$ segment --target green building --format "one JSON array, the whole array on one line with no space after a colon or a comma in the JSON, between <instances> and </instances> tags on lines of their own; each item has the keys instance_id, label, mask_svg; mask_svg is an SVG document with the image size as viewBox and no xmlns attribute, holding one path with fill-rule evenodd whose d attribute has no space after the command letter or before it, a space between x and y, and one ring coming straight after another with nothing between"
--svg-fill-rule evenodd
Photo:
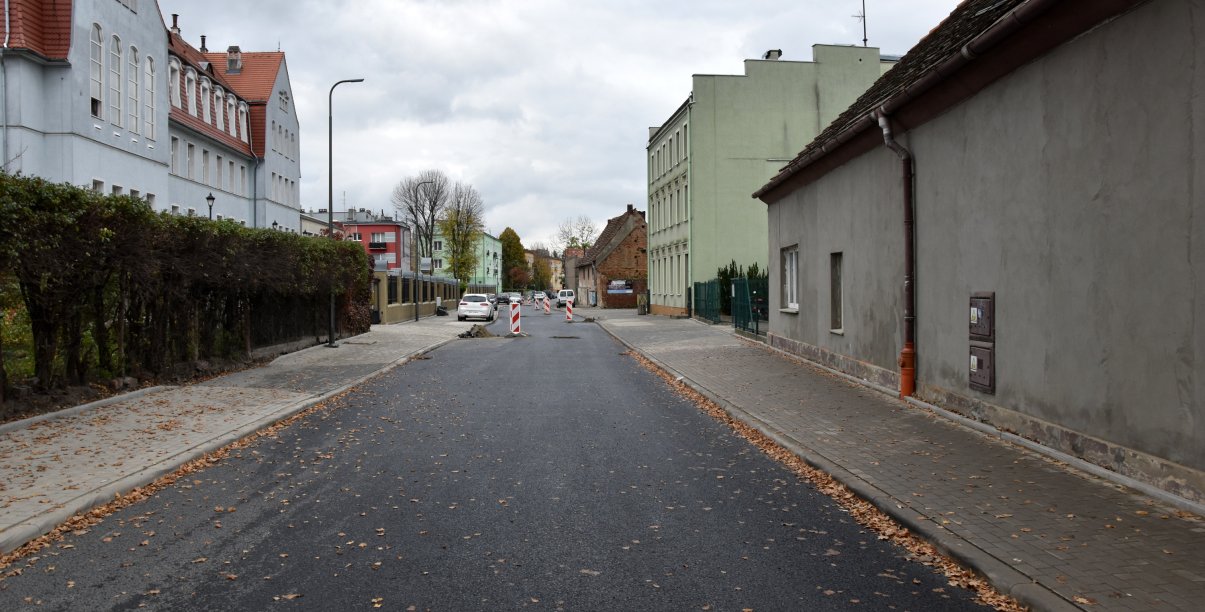
<instances>
[{"instance_id":1,"label":"green building","mask_svg":"<svg viewBox=\"0 0 1205 612\"><path fill-rule=\"evenodd\" d=\"M472 275L468 280L468 292L483 293L499 293L502 288L501 265L502 248L500 240L494 236L483 232L479 238L476 248L477 264ZM442 235L438 233L434 237L432 262L433 274L437 276L452 277L452 273L448 266L448 255Z\"/></svg>"},{"instance_id":2,"label":"green building","mask_svg":"<svg viewBox=\"0 0 1205 612\"><path fill-rule=\"evenodd\" d=\"M781 61L778 49L767 52L761 60L745 60L745 75L694 75L690 97L659 127L651 127L648 145L648 252L650 304L654 314L685 314L688 286L714 278L719 268L734 260L744 268L755 262L764 271L768 264L767 212L764 204L750 196L773 176L895 62L881 57L877 48L813 44L813 62Z\"/></svg>"}]
</instances>

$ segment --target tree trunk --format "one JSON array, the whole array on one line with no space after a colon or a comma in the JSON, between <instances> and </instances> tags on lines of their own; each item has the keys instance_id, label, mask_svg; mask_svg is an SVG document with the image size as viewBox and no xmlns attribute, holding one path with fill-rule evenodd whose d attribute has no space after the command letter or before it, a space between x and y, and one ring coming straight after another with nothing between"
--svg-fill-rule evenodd
<instances>
[{"instance_id":1,"label":"tree trunk","mask_svg":"<svg viewBox=\"0 0 1205 612\"><path fill-rule=\"evenodd\" d=\"M92 299L94 326L93 334L95 343L97 347L98 365L104 372L111 374L113 370L110 352L108 328L106 322L104 299L105 283L94 288Z\"/></svg>"},{"instance_id":2,"label":"tree trunk","mask_svg":"<svg viewBox=\"0 0 1205 612\"><path fill-rule=\"evenodd\" d=\"M68 384L81 385L85 383L86 367L83 361L82 352L82 312L75 308L73 313L67 318L67 325L63 328L64 364Z\"/></svg>"}]
</instances>

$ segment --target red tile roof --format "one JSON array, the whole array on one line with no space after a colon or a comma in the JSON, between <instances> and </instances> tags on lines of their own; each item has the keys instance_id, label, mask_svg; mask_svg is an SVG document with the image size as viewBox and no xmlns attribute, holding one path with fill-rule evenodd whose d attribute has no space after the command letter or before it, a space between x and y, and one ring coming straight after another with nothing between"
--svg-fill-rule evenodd
<instances>
[{"instance_id":1,"label":"red tile roof","mask_svg":"<svg viewBox=\"0 0 1205 612\"><path fill-rule=\"evenodd\" d=\"M200 74L205 76L225 90L233 92L236 96L245 101L245 97L239 89L221 76L206 55L193 47L179 35L169 31L168 52L180 59L184 65L190 66ZM247 155L251 155L252 147L237 137L230 134L224 129L207 122L183 109L172 105L169 114L170 120L207 136ZM253 135L264 133L251 126L252 141L256 144L257 153L262 157L262 151ZM181 73L179 86L183 95L188 95L184 90L185 76ZM234 117L224 116L226 121L237 121L237 112ZM211 104L210 113L214 112L212 100L206 103ZM223 114L228 115L223 108Z\"/></svg>"},{"instance_id":2,"label":"red tile roof","mask_svg":"<svg viewBox=\"0 0 1205 612\"><path fill-rule=\"evenodd\" d=\"M627 210L619 216L609 219L607 224L596 240L594 244L577 263L578 266L590 265L606 258L620 242L624 240L630 232L619 235L630 217L635 217L631 230L644 229L644 213L629 205Z\"/></svg>"},{"instance_id":3,"label":"red tile roof","mask_svg":"<svg viewBox=\"0 0 1205 612\"><path fill-rule=\"evenodd\" d=\"M4 24L0 21L0 35L9 34L8 47L15 49L27 49L49 59L66 60L70 47L72 16L72 0L9 0L10 22L11 32L3 33Z\"/></svg>"},{"instance_id":4,"label":"red tile roof","mask_svg":"<svg viewBox=\"0 0 1205 612\"><path fill-rule=\"evenodd\" d=\"M283 52L245 52L241 53L243 68L239 74L231 74L227 72L227 57L225 52L210 52L203 56L212 66L215 72L222 75L225 80L230 83L237 92L249 102L267 102L271 100L275 84L285 57Z\"/></svg>"}]
</instances>

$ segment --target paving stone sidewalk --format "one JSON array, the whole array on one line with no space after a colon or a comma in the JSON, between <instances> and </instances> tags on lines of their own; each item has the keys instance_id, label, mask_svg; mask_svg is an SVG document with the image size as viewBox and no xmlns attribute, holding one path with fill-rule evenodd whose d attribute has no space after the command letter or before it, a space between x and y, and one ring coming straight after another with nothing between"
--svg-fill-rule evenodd
<instances>
[{"instance_id":1,"label":"paving stone sidewalk","mask_svg":"<svg viewBox=\"0 0 1205 612\"><path fill-rule=\"evenodd\" d=\"M433 317L397 325L376 326L368 333L343 340L336 349L320 345L279 357L268 365L226 375L193 386L157 387L38 417L0 425L0 553L7 553L52 529L74 515L112 499L114 494L145 485L198 457L325 400L374 375L451 340L472 325L444 317Z\"/></svg>"},{"instance_id":2,"label":"paving stone sidewalk","mask_svg":"<svg viewBox=\"0 0 1205 612\"><path fill-rule=\"evenodd\" d=\"M708 325L695 321L606 310L590 312L610 334L672 373L846 485L949 554L984 574L997 588L1036 609L1137 610L1200 610L1205 600L1205 522L1196 516L1010 443L976 431L825 370L734 335L730 327Z\"/></svg>"}]
</instances>

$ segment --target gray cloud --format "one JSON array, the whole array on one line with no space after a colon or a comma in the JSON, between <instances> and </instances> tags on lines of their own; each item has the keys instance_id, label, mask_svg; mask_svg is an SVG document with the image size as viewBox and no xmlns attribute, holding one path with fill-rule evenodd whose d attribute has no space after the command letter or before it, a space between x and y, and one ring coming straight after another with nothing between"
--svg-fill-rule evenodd
<instances>
[{"instance_id":1,"label":"gray cloud","mask_svg":"<svg viewBox=\"0 0 1205 612\"><path fill-rule=\"evenodd\" d=\"M809 60L812 44L861 44L862 27L852 16L862 8L859 1L699 0L664 3L630 0L573 1L569 0L262 0L258 2L158 0L166 20L176 11L186 39L197 47L202 33L213 51L235 43L249 51L284 50L301 126L303 207L315 209L327 206L327 93L338 79L362 77L365 83L341 86L335 95L334 183L336 206L389 210L392 186L405 177L433 167L475 186L485 200L488 226L495 233L512 226L526 243L549 241L562 219L585 214L601 224L631 203L644 210L648 127L662 123L689 96L692 74L742 74L744 61L772 48L782 49L786 60ZM953 9L958 0L885 0L869 4L869 43L891 54L903 54Z\"/></svg>"}]
</instances>

